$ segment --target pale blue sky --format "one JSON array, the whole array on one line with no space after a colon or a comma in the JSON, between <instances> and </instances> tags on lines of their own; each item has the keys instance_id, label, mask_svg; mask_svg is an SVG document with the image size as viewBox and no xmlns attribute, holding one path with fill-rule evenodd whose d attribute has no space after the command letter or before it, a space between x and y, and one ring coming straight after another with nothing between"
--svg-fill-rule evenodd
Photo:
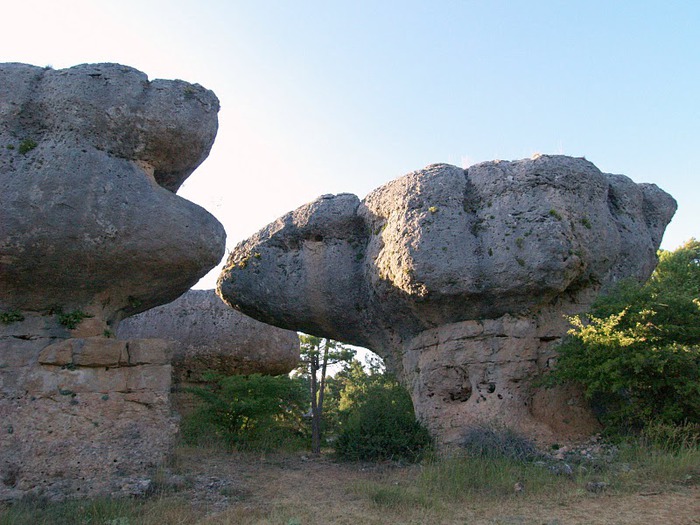
<instances>
[{"instance_id":1,"label":"pale blue sky","mask_svg":"<svg viewBox=\"0 0 700 525\"><path fill-rule=\"evenodd\" d=\"M680 206L662 244L670 250L692 236L700 236L700 175L696 160L700 153L700 1L381 1L293 1L28 0L3 6L0 39L0 62L17 61L60 68L86 62L120 62L140 69L153 78L180 78L215 90L222 103L219 134L209 159L187 181L179 194L209 209L227 227L229 248L284 213L325 193L353 192L362 197L378 185L431 163L446 162L462 166L497 158L507 160L528 157L537 152L584 156L604 171L625 174L638 182L654 182L677 198ZM200 286L213 287L217 269Z\"/></svg>"}]
</instances>

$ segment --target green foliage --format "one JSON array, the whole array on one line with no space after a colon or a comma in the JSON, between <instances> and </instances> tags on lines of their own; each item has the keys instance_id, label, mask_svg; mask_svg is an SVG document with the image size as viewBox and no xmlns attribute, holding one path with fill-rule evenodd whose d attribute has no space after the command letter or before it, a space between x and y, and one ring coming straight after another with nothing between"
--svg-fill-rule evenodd
<instances>
[{"instance_id":1,"label":"green foliage","mask_svg":"<svg viewBox=\"0 0 700 525\"><path fill-rule=\"evenodd\" d=\"M20 143L19 150L20 154L25 154L32 150L38 146L37 142L29 138L24 140Z\"/></svg>"},{"instance_id":2,"label":"green foliage","mask_svg":"<svg viewBox=\"0 0 700 525\"><path fill-rule=\"evenodd\" d=\"M128 307L132 309L136 309L141 307L143 302L139 299L135 297L130 295L127 299Z\"/></svg>"},{"instance_id":3,"label":"green foliage","mask_svg":"<svg viewBox=\"0 0 700 525\"><path fill-rule=\"evenodd\" d=\"M549 215L552 217L553 217L558 220L562 220L562 216L561 215L558 211L554 209L550 209L549 211Z\"/></svg>"},{"instance_id":4,"label":"green foliage","mask_svg":"<svg viewBox=\"0 0 700 525\"><path fill-rule=\"evenodd\" d=\"M300 334L301 352L300 364L296 372L307 382L310 397L311 417L311 453L320 453L323 440L325 425L324 409L328 379L327 374L329 365L346 364L352 360L355 354L354 350L334 340L304 334Z\"/></svg>"},{"instance_id":5,"label":"green foliage","mask_svg":"<svg viewBox=\"0 0 700 525\"><path fill-rule=\"evenodd\" d=\"M16 322L20 322L24 320L22 313L15 309L11 309L9 310L0 312L0 323L5 324L10 324Z\"/></svg>"},{"instance_id":6,"label":"green foliage","mask_svg":"<svg viewBox=\"0 0 700 525\"><path fill-rule=\"evenodd\" d=\"M345 413L342 428L335 447L336 452L341 458L351 460L395 460L418 461L430 447L431 441L426 428L416 421L412 403L408 392L393 378L385 374L371 374L363 381L359 382L343 394L341 406Z\"/></svg>"},{"instance_id":7,"label":"green foliage","mask_svg":"<svg viewBox=\"0 0 700 525\"><path fill-rule=\"evenodd\" d=\"M700 449L700 423L686 423L678 425L672 425L656 422L650 424L645 427L642 433L642 437L643 441L648 447L663 451L676 452L688 449Z\"/></svg>"},{"instance_id":8,"label":"green foliage","mask_svg":"<svg viewBox=\"0 0 700 525\"><path fill-rule=\"evenodd\" d=\"M601 420L614 432L638 431L651 424L678 425L686 421L692 424L700 423L700 243L693 239L674 252L661 252L659 265L649 281L643 285L625 282L595 304L590 315L572 318L573 328L561 347L557 366L549 380L554 383L575 382L581 384L587 396L600 411Z\"/></svg>"},{"instance_id":9,"label":"green foliage","mask_svg":"<svg viewBox=\"0 0 700 525\"><path fill-rule=\"evenodd\" d=\"M330 376L326 378L325 387L325 391L321 425L323 446L326 446L336 438L340 430L341 421L340 402L344 386L344 382L336 376ZM303 378L307 386L307 391L310 391L307 378Z\"/></svg>"},{"instance_id":10,"label":"green foliage","mask_svg":"<svg viewBox=\"0 0 700 525\"><path fill-rule=\"evenodd\" d=\"M326 366L349 362L353 359L356 351L336 341L305 334L300 334L301 363L297 369L300 374L307 376L311 374L312 370L320 370L323 365L324 355L327 351Z\"/></svg>"},{"instance_id":11,"label":"green foliage","mask_svg":"<svg viewBox=\"0 0 700 525\"><path fill-rule=\"evenodd\" d=\"M185 421L183 428L184 441L194 444L207 437L219 438L240 450L272 450L280 448L293 448L299 446L300 441L306 437L307 431L302 416L307 406L307 395L303 381L285 376L265 376L258 373L246 376L210 376L214 383L211 388L194 388L189 390L204 401L204 405Z\"/></svg>"},{"instance_id":12,"label":"green foliage","mask_svg":"<svg viewBox=\"0 0 700 525\"><path fill-rule=\"evenodd\" d=\"M61 310L57 313L59 322L61 325L69 329L75 329L80 323L83 319L93 317L80 310L74 310L64 314Z\"/></svg>"},{"instance_id":13,"label":"green foliage","mask_svg":"<svg viewBox=\"0 0 700 525\"><path fill-rule=\"evenodd\" d=\"M379 357L369 358L364 365L359 360L354 359L342 370L335 377L339 384L340 396L338 402L338 408L340 412L346 414L355 405L362 402L368 396L368 390L371 386L394 380L385 375L383 363Z\"/></svg>"}]
</instances>

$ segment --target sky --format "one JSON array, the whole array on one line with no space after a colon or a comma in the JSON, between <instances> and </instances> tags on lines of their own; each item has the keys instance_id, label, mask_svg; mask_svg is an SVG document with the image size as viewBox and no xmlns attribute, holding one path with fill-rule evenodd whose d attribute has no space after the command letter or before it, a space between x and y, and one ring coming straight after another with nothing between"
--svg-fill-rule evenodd
<instances>
[{"instance_id":1,"label":"sky","mask_svg":"<svg viewBox=\"0 0 700 525\"><path fill-rule=\"evenodd\" d=\"M667 231L661 247L672 250L691 237L699 237L700 207L700 1L676 1L401 0L250 1L178 0L26 0L3 5L0 38L0 62L22 62L59 69L82 63L114 62L133 66L153 78L182 79L212 89L220 99L219 132L209 157L187 180L178 194L208 209L226 227L228 250L278 217L323 194L354 193L361 198L380 185L429 164L443 162L465 167L481 161L523 159L536 153L584 156L604 172L625 174L637 182L653 182L677 198L679 209ZM195 287L213 288L220 268L216 268Z\"/></svg>"}]
</instances>

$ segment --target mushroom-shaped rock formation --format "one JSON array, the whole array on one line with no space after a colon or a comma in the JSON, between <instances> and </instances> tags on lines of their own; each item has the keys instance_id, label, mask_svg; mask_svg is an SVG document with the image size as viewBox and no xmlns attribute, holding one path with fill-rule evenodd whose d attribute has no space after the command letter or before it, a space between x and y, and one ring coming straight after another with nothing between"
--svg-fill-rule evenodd
<instances>
[{"instance_id":1,"label":"mushroom-shaped rock formation","mask_svg":"<svg viewBox=\"0 0 700 525\"><path fill-rule=\"evenodd\" d=\"M417 413L443 444L458 442L467 426L492 422L513 426L532 436L547 440L580 434L593 428L594 421L574 392L562 389L540 390L532 384L556 355L554 346L568 328L564 315L585 311L600 290L627 276L644 281L653 270L661 237L676 208L675 200L652 184L636 184L625 176L604 174L587 160L560 156L541 156L513 162L489 161L465 170L445 164L433 165L390 182L369 194L362 202L355 195L324 196L284 216L236 247L219 279L219 293L230 305L261 321L370 348L384 358L389 368L396 372L410 390Z\"/></svg>"},{"instance_id":2,"label":"mushroom-shaped rock formation","mask_svg":"<svg viewBox=\"0 0 700 525\"><path fill-rule=\"evenodd\" d=\"M296 332L285 330L259 322L227 306L216 294L214 290L191 290L171 303L157 307L127 319L120 324L117 334L120 339L156 338L174 341L173 376L177 384L202 382L205 372L210 370L226 375L260 373L275 375L288 373L298 365L300 352L299 338Z\"/></svg>"},{"instance_id":3,"label":"mushroom-shaped rock formation","mask_svg":"<svg viewBox=\"0 0 700 525\"><path fill-rule=\"evenodd\" d=\"M0 309L42 312L60 305L64 311L81 310L109 323L169 301L184 293L223 257L226 233L218 221L205 210L173 193L207 156L216 136L219 101L211 91L182 81L150 80L144 74L132 68L114 64L83 65L59 71L21 64L1 64L0 75Z\"/></svg>"},{"instance_id":4,"label":"mushroom-shaped rock formation","mask_svg":"<svg viewBox=\"0 0 700 525\"><path fill-rule=\"evenodd\" d=\"M60 71L20 64L0 64L0 422L0 501L32 495L55 499L80 496L145 493L151 474L169 452L178 428L170 406L171 348L167 341L150 339L119 341L111 336L122 318L177 298L218 262L224 251L225 233L220 223L205 210L173 193L207 156L217 133L218 100L210 90L180 81L149 80L141 71L115 64L83 65Z\"/></svg>"}]
</instances>

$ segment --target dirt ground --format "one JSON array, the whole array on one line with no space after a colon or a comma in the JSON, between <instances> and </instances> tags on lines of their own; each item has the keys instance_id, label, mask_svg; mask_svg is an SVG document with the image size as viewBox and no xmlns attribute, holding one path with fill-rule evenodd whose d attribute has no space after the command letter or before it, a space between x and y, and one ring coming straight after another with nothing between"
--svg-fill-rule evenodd
<instances>
[{"instance_id":1,"label":"dirt ground","mask_svg":"<svg viewBox=\"0 0 700 525\"><path fill-rule=\"evenodd\" d=\"M339 524L460 524L547 525L590 524L639 524L700 525L700 487L692 485L622 494L609 493L597 494L566 491L545 496L514 495L507 498L481 498L458 502L453 505L426 506L407 504L377 504L367 495L366 486L410 484L420 472L420 466L399 466L395 464L362 464L337 462L328 456L312 457L301 454L268 454L233 453L198 449L181 449L176 457L168 483L177 485L171 497L187 503L201 518L200 524L265 524L290 525Z\"/></svg>"}]
</instances>

